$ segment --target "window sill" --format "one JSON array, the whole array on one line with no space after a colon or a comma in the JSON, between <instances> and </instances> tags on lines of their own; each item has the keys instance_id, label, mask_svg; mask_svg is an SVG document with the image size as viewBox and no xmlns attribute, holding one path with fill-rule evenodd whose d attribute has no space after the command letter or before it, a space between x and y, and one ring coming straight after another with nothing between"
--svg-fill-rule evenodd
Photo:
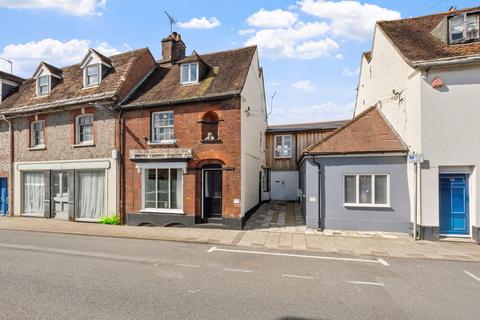
<instances>
[{"instance_id":1,"label":"window sill","mask_svg":"<svg viewBox=\"0 0 480 320\"><path fill-rule=\"evenodd\" d=\"M199 81L194 81L192 82L182 82L180 83L182 87L183 86L189 86L196 85L200 83Z\"/></svg>"},{"instance_id":2,"label":"window sill","mask_svg":"<svg viewBox=\"0 0 480 320\"><path fill-rule=\"evenodd\" d=\"M289 159L293 158L290 156L286 156L284 157L274 157L275 160L280 160Z\"/></svg>"},{"instance_id":3,"label":"window sill","mask_svg":"<svg viewBox=\"0 0 480 320\"><path fill-rule=\"evenodd\" d=\"M88 85L90 86L84 85L82 88L82 90L85 90L94 88L98 88L100 85L101 84L97 84L95 85Z\"/></svg>"},{"instance_id":4,"label":"window sill","mask_svg":"<svg viewBox=\"0 0 480 320\"><path fill-rule=\"evenodd\" d=\"M148 213L165 214L176 214L183 215L185 214L183 210L181 209L144 209L140 210L140 213Z\"/></svg>"},{"instance_id":5,"label":"window sill","mask_svg":"<svg viewBox=\"0 0 480 320\"><path fill-rule=\"evenodd\" d=\"M213 139L209 140L203 139L205 140L201 140L201 143L208 144L217 144L222 143L222 140L220 139Z\"/></svg>"},{"instance_id":6,"label":"window sill","mask_svg":"<svg viewBox=\"0 0 480 320\"><path fill-rule=\"evenodd\" d=\"M349 208L347 207L358 208L381 208L390 209L392 208L391 205L387 204L366 204L360 203L362 204L344 204L344 207Z\"/></svg>"},{"instance_id":7,"label":"window sill","mask_svg":"<svg viewBox=\"0 0 480 320\"><path fill-rule=\"evenodd\" d=\"M161 145L172 145L176 144L176 140L164 140L166 141L156 142L152 142L148 141L147 144L148 145L152 146Z\"/></svg>"},{"instance_id":8,"label":"window sill","mask_svg":"<svg viewBox=\"0 0 480 320\"><path fill-rule=\"evenodd\" d=\"M27 150L32 151L36 151L45 150L47 149L45 145L41 145L39 146L31 147Z\"/></svg>"},{"instance_id":9,"label":"window sill","mask_svg":"<svg viewBox=\"0 0 480 320\"><path fill-rule=\"evenodd\" d=\"M95 144L93 143L80 143L76 144L73 144L72 147L74 148L89 147L95 147Z\"/></svg>"}]
</instances>

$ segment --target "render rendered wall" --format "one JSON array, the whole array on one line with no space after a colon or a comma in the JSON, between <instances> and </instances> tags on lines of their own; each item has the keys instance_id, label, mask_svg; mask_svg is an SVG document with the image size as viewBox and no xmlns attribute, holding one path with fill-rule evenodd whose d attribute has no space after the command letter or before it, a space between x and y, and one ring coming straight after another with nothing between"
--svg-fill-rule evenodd
<instances>
[{"instance_id":1,"label":"render rendered wall","mask_svg":"<svg viewBox=\"0 0 480 320\"><path fill-rule=\"evenodd\" d=\"M324 218L323 225L325 229L402 232L407 233L411 225L410 215L409 196L407 185L407 168L405 156L359 156L357 157L316 157L316 161L320 163L321 176L319 185L318 174L318 169L312 159L306 159L306 165L301 167L306 171L306 215L307 227L318 228L319 212L318 200L319 195L318 191L320 188L320 204ZM344 174L390 174L390 207L350 207L344 205Z\"/></svg>"},{"instance_id":2,"label":"render rendered wall","mask_svg":"<svg viewBox=\"0 0 480 320\"><path fill-rule=\"evenodd\" d=\"M262 166L266 166L265 151L265 132L267 127L265 97L263 81L263 75L259 68L259 62L258 51L256 51L251 63L244 87L241 96L241 201L241 216L260 202L259 195L259 191L260 179L259 174L262 170Z\"/></svg>"},{"instance_id":3,"label":"render rendered wall","mask_svg":"<svg viewBox=\"0 0 480 320\"><path fill-rule=\"evenodd\" d=\"M439 189L438 185L439 173L443 171L456 172L470 172L470 224L474 226L480 226L480 214L478 206L480 202L480 178L478 173L480 162L480 135L478 131L480 120L480 65L469 65L469 66L444 69L433 69L425 73L421 82L422 104L422 149L426 162L422 168L422 225L439 226ZM436 76L443 79L445 85L438 89L431 88L431 82Z\"/></svg>"}]
</instances>

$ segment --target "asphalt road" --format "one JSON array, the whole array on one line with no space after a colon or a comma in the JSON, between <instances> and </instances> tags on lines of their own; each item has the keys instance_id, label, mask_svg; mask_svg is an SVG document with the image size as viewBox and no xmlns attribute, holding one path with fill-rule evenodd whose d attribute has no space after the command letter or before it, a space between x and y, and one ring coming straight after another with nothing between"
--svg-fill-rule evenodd
<instances>
[{"instance_id":1,"label":"asphalt road","mask_svg":"<svg viewBox=\"0 0 480 320\"><path fill-rule=\"evenodd\" d=\"M249 248L233 247L221 247L173 242L151 241L10 231L0 231L0 319L480 319L480 264L472 263L407 259L378 259L374 257L330 256L302 252L280 251L253 251Z\"/></svg>"}]
</instances>

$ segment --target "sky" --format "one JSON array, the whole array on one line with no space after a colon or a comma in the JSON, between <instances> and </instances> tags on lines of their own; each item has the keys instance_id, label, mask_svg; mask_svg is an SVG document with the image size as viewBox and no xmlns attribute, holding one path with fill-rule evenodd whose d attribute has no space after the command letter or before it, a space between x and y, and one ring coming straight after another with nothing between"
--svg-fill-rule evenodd
<instances>
[{"instance_id":1,"label":"sky","mask_svg":"<svg viewBox=\"0 0 480 320\"><path fill-rule=\"evenodd\" d=\"M376 20L388 20L418 16L447 11L452 2L445 0L371 0L367 1L303 0L178 0L172 1L156 0L0 0L0 20L4 26L0 42L0 58L12 59L14 75L30 78L41 60L58 67L79 63L90 47L95 48L107 56L132 49L148 47L157 59L161 59L161 39L170 33L170 26L164 10L171 14L177 21L173 29L180 34L187 47L187 55L196 50L199 54L237 48L249 45L258 45L261 64L264 70L266 96L269 113L269 124L313 122L352 118L361 54L371 49L372 35ZM459 8L478 6L479 1L457 0L454 4ZM0 70L10 72L10 64L0 59Z\"/></svg>"}]
</instances>

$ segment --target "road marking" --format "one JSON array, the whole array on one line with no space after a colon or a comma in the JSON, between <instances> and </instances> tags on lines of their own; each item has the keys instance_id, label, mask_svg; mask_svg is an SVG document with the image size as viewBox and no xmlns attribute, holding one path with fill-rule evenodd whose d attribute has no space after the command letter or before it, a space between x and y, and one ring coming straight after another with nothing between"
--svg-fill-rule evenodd
<instances>
[{"instance_id":1,"label":"road marking","mask_svg":"<svg viewBox=\"0 0 480 320\"><path fill-rule=\"evenodd\" d=\"M293 275L291 274L282 274L282 277L298 278L305 279L309 279L313 280L314 278L310 276Z\"/></svg>"},{"instance_id":2,"label":"road marking","mask_svg":"<svg viewBox=\"0 0 480 320\"><path fill-rule=\"evenodd\" d=\"M248 273L252 273L254 271L250 270L246 270L236 269L225 268L222 270L236 272Z\"/></svg>"},{"instance_id":3,"label":"road marking","mask_svg":"<svg viewBox=\"0 0 480 320\"><path fill-rule=\"evenodd\" d=\"M357 284L369 285L378 286L384 287L384 284L382 283L369 282L357 281L347 281L348 283Z\"/></svg>"},{"instance_id":4,"label":"road marking","mask_svg":"<svg viewBox=\"0 0 480 320\"><path fill-rule=\"evenodd\" d=\"M467 271L464 271L464 273L468 275L479 282L480 282L480 278Z\"/></svg>"},{"instance_id":5,"label":"road marking","mask_svg":"<svg viewBox=\"0 0 480 320\"><path fill-rule=\"evenodd\" d=\"M197 268L200 266L198 265L186 264L182 264L178 263L180 264L174 264L177 266L189 268Z\"/></svg>"},{"instance_id":6,"label":"road marking","mask_svg":"<svg viewBox=\"0 0 480 320\"><path fill-rule=\"evenodd\" d=\"M215 247L212 247L206 252L211 253L216 251L225 252L242 253L249 254L266 255L279 256L290 257L305 258L325 260L344 261L352 262L373 263L381 264L385 266L390 266L385 260L381 259L370 260L368 259L346 258L333 257L323 256L318 256L295 254L291 254L271 252L254 251L242 250L224 249Z\"/></svg>"}]
</instances>

